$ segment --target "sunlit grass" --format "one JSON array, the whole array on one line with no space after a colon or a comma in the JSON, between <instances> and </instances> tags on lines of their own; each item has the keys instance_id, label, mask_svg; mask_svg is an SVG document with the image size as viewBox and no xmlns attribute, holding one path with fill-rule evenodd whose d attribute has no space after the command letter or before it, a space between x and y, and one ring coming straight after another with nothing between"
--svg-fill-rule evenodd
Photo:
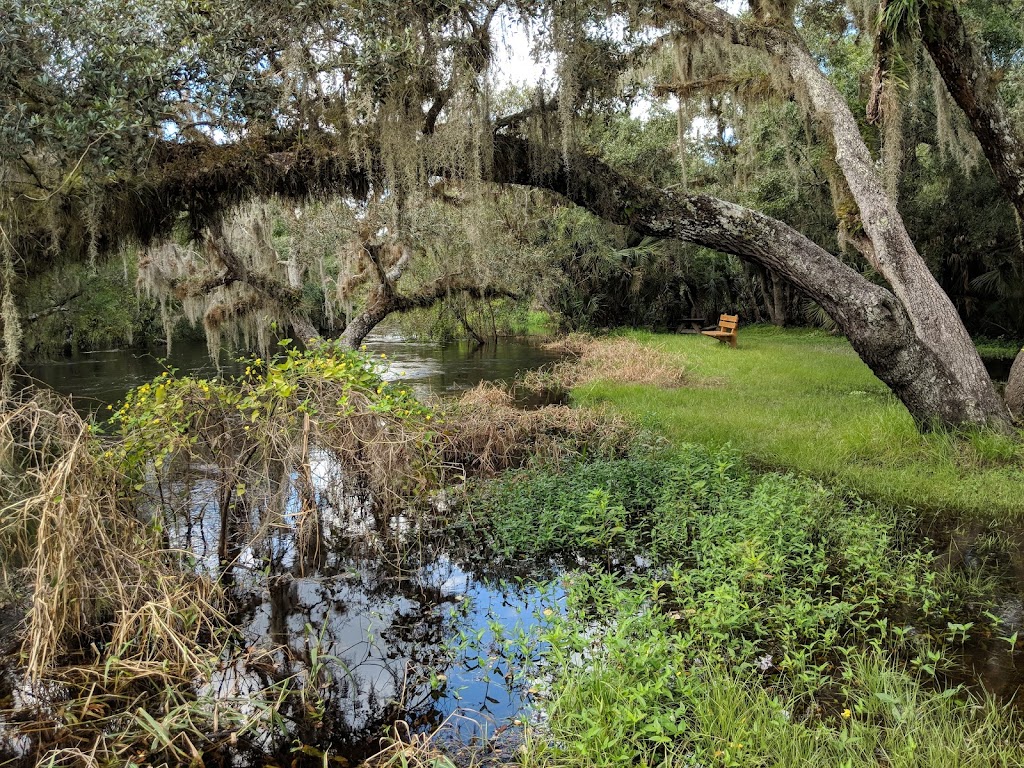
<instances>
[{"instance_id":1,"label":"sunlit grass","mask_svg":"<svg viewBox=\"0 0 1024 768\"><path fill-rule=\"evenodd\" d=\"M847 341L818 331L751 328L740 331L738 350L697 335L631 333L632 338L655 345L689 372L691 387L668 389L603 381L578 387L572 394L581 403L605 402L675 442L695 442L714 447L730 444L757 464L798 470L852 488L865 495L915 507L1015 517L1024 513L1024 447L1011 439L987 433L948 434L943 432L921 435L908 412L857 356Z\"/></svg>"},{"instance_id":2,"label":"sunlit grass","mask_svg":"<svg viewBox=\"0 0 1024 768\"><path fill-rule=\"evenodd\" d=\"M557 328L557 322L550 312L542 310L528 310L526 318L525 336L548 336L554 333Z\"/></svg>"}]
</instances>

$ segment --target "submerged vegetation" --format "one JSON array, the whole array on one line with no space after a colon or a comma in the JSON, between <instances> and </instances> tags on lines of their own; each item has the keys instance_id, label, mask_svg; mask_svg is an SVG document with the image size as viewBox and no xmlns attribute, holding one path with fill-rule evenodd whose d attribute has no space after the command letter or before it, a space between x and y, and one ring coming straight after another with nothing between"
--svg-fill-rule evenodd
<instances>
[{"instance_id":1,"label":"submerged vegetation","mask_svg":"<svg viewBox=\"0 0 1024 768\"><path fill-rule=\"evenodd\" d=\"M401 499L413 497L446 470L432 439L431 412L402 387L384 384L372 360L328 346L309 352L288 351L271 362L254 359L238 381L200 380L168 373L130 393L104 429L86 423L64 402L45 409L36 400L3 413L4 578L29 604L24 645L26 683L38 704L39 723L29 731L34 748L56 764L85 758L116 765L122 753L148 743L142 752L171 763L191 760L243 737L261 743L261 731L280 729L283 711L308 695L303 680L266 678L265 691L222 699L196 681L210 681L249 653L238 647L229 616L238 597L231 589L253 559L272 561L271 534L287 529L307 566L315 568L324 522L312 474L318 456L348 468L355 493L372 494L385 516ZM17 589L23 571L30 580Z\"/></svg>"}]
</instances>

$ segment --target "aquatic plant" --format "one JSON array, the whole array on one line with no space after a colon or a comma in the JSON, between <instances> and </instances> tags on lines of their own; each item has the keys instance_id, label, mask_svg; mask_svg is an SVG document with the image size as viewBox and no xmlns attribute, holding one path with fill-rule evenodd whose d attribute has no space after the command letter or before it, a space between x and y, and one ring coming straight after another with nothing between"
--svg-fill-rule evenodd
<instances>
[{"instance_id":1,"label":"aquatic plant","mask_svg":"<svg viewBox=\"0 0 1024 768\"><path fill-rule=\"evenodd\" d=\"M475 472L491 472L537 455L556 461L597 453L615 456L636 434L619 420L604 426L600 414L561 407L521 412L498 389L442 407L425 406L402 381L385 382L387 360L322 342L302 351L285 342L274 359L250 358L237 377L203 379L168 371L130 392L102 426L85 422L66 402L37 393L0 413L0 481L6 502L1 530L3 597L28 611L22 635L25 678L17 681L20 718L35 721L27 728L33 753L57 764L94 764L131 752L142 760L181 764L224 749L266 751L293 737L307 756L320 747L304 741L298 723L317 723L329 716L321 671L329 656L311 632L303 664L283 665L273 649L241 638L232 613L282 568L300 576L320 571L329 558L351 545L368 548L376 559L402 559L403 550L422 546L422 533L440 509L433 494ZM248 675L242 689L230 680Z\"/></svg>"},{"instance_id":2,"label":"aquatic plant","mask_svg":"<svg viewBox=\"0 0 1024 768\"><path fill-rule=\"evenodd\" d=\"M539 688L537 705L546 716L528 739L526 765L875 765L879 753L898 765L1013 765L1021 756L1015 714L998 703L942 682L970 638L992 632L993 582L942 563L904 511L866 502L793 475L751 472L734 452L682 446L672 451L578 465L558 474L542 469L522 470L476 488L470 507L473 519L505 557L545 559L563 554L575 565L581 557L593 564L565 574L566 610L553 615L531 644L546 649L528 675ZM617 562L602 555L621 527L626 533L616 547ZM645 557L644 570L635 569L634 554Z\"/></svg>"}]
</instances>

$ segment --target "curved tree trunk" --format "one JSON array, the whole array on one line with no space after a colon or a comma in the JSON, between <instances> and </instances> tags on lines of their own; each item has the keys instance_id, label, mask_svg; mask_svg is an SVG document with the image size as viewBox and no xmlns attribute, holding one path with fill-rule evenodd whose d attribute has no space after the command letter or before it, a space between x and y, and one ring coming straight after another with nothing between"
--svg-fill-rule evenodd
<instances>
[{"instance_id":1,"label":"curved tree trunk","mask_svg":"<svg viewBox=\"0 0 1024 768\"><path fill-rule=\"evenodd\" d=\"M911 324L919 343L929 349L936 362L936 385L947 389L945 397L963 399L966 412L975 414L973 421L1005 431L1010 429L1010 418L951 300L942 289L915 248L895 203L891 200L846 101L825 74L792 28L751 26L703 0L678 0L676 4L689 19L728 41L767 52L784 62L797 86L805 92L816 115L829 131L836 151L835 158L857 206L868 247L861 249L872 265L888 282Z\"/></svg>"},{"instance_id":2,"label":"curved tree trunk","mask_svg":"<svg viewBox=\"0 0 1024 768\"><path fill-rule=\"evenodd\" d=\"M592 157L581 154L571 158L571 172L566 170L561 154L549 148L536 147L519 138L498 134L494 138L491 182L527 185L554 191L610 222L630 226L642 234L673 238L732 254L777 273L823 307L842 329L865 362L891 388L921 426L990 425L1003 431L1010 430L1009 413L992 391L996 403L964 388L953 374L944 351L922 341L908 312L892 292L871 283L831 254L785 224L750 209L711 197L658 188L630 180ZM240 160L207 166L191 147L187 188L176 175L173 148L166 148L170 170L147 191L165 207L187 210L190 201L208 185L218 190L229 177L236 194L276 191L287 197L295 186L294 172L276 172L274 166L249 162L252 154L239 150ZM329 166L311 166L318 185L336 184L339 191L345 189L348 164L332 160ZM383 316L376 310L354 318L342 339L356 347ZM421 295L407 298L411 305L427 306L441 295L466 283L454 277L444 279ZM473 285L469 295L482 296L488 293ZM298 155L312 151L299 143L293 153Z\"/></svg>"},{"instance_id":3,"label":"curved tree trunk","mask_svg":"<svg viewBox=\"0 0 1024 768\"><path fill-rule=\"evenodd\" d=\"M1024 221L1024 137L1015 129L999 98L998 83L983 56L977 49L955 5L948 3L925 2L921 4L920 13L922 39L951 96L964 113L1004 193L1016 210L1019 227ZM1005 394L1006 403L1015 419L1024 422L1024 350L1017 357L1011 370Z\"/></svg>"},{"instance_id":4,"label":"curved tree trunk","mask_svg":"<svg viewBox=\"0 0 1024 768\"><path fill-rule=\"evenodd\" d=\"M384 295L384 291L380 290L382 286L378 286L365 309L347 322L345 329L340 338L342 344L351 349L359 349L368 334L392 312L398 311L396 298L393 294L389 296Z\"/></svg>"},{"instance_id":5,"label":"curved tree trunk","mask_svg":"<svg viewBox=\"0 0 1024 768\"><path fill-rule=\"evenodd\" d=\"M824 249L784 223L747 208L711 197L660 189L628 179L597 160L584 156L571 157L571 171L562 166L559 156L512 137L498 136L495 140L494 180L542 187L561 194L607 221L629 226L641 234L680 240L737 256L779 274L821 305L843 330L860 356L903 402L922 429L937 426L989 425L1004 432L1010 429L1009 418L989 379L984 381L993 392L990 399L963 390L942 347L937 349L920 338L913 319L893 292L872 283Z\"/></svg>"},{"instance_id":6,"label":"curved tree trunk","mask_svg":"<svg viewBox=\"0 0 1024 768\"><path fill-rule=\"evenodd\" d=\"M972 347L961 355L962 344L947 349L935 336L922 336L920 306L912 294L902 302L893 292L870 282L831 254L785 224L757 212L712 197L658 188L631 180L588 155L571 156L568 171L559 152L499 133L494 138L490 181L526 185L555 191L608 221L632 227L641 234L673 238L735 255L773 271L821 305L843 330L866 363L891 388L922 427L985 425L1004 431L1011 430L1009 414L985 373L966 384L963 369L972 370L970 355L978 356ZM278 192L284 196L295 193L295 171L277 171L275 166L250 162L253 153L263 151L261 144L232 153L239 158L208 165L189 147L188 186L178 176L174 147L165 148L169 169L146 191L165 208L185 209L210 184L212 196L230 178L234 194ZM441 295L465 287L473 297L483 297L487 292L453 275L404 298L395 311L432 304ZM328 164L310 165L318 190L346 189L349 164L327 152ZM355 318L344 339L355 347L382 316L375 312ZM325 156L300 143L287 145L282 137L274 142L275 149L293 147L292 154ZM953 338L966 335L957 316L943 316L941 322L951 325ZM884 230L888 223L878 219L871 225ZM452 169L436 168L438 175L452 174ZM219 146L205 151L220 152Z\"/></svg>"}]
</instances>

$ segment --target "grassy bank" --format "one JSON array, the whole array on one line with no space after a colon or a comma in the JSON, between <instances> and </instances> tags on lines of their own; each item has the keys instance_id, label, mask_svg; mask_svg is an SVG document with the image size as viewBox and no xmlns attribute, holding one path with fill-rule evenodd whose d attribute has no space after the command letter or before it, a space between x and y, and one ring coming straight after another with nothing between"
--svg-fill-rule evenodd
<instances>
[{"instance_id":1,"label":"grassy bank","mask_svg":"<svg viewBox=\"0 0 1024 768\"><path fill-rule=\"evenodd\" d=\"M983 358L996 360L1013 361L1021 349L1021 341L1002 339L992 339L985 337L975 338L975 344L979 353Z\"/></svg>"},{"instance_id":2,"label":"grassy bank","mask_svg":"<svg viewBox=\"0 0 1024 768\"><path fill-rule=\"evenodd\" d=\"M758 465L792 469L846 486L872 498L918 507L1015 518L1024 515L1024 449L1012 440L987 433L970 433L956 436L946 433L920 435L908 413L856 355L847 341L816 331L755 328L741 330L737 350L696 335L630 334L635 339L661 351L689 373L689 386L671 389L603 380L578 386L573 397L582 404L605 403L677 443L693 442L712 447L730 445Z\"/></svg>"},{"instance_id":3,"label":"grassy bank","mask_svg":"<svg viewBox=\"0 0 1024 768\"><path fill-rule=\"evenodd\" d=\"M1010 708L943 682L942 669L956 666L962 647L976 637L994 638L996 653L1011 654L1017 641L985 609L992 606L993 585L969 569L946 568L914 530L916 521L899 509L861 501L794 474L753 472L735 453L685 445L664 453L641 453L625 459L596 461L558 473L534 468L506 475L478 490L470 507L473 531L485 531L492 547L506 557L590 562L565 574L566 611L551 615L539 638L543 658L528 681L545 716L527 741L523 761L526 766L689 765L718 766L1012 766L1024 759L1017 716ZM639 572L628 566L639 551L648 563Z\"/></svg>"}]
</instances>

